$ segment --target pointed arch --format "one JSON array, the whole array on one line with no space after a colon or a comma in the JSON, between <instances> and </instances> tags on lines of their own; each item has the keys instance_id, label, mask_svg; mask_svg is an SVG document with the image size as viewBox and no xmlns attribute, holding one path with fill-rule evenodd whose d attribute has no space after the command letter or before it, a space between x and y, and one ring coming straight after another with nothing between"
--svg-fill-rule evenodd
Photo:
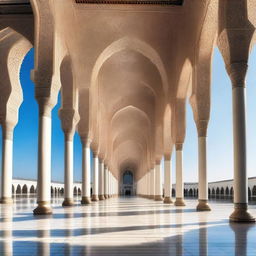
<instances>
[{"instance_id":1,"label":"pointed arch","mask_svg":"<svg viewBox=\"0 0 256 256\"><path fill-rule=\"evenodd\" d=\"M98 75L103 64L113 55L121 51L129 49L138 52L147 58L155 65L158 70L161 77L163 89L163 90L166 94L168 90L168 78L165 67L158 53L148 44L136 38L128 37L124 37L109 45L99 56L92 70L91 85L93 88L96 84L96 80L97 82Z\"/></svg>"},{"instance_id":2,"label":"pointed arch","mask_svg":"<svg viewBox=\"0 0 256 256\"><path fill-rule=\"evenodd\" d=\"M35 193L35 189L34 185L31 185L30 189L30 193L33 194Z\"/></svg>"},{"instance_id":3,"label":"pointed arch","mask_svg":"<svg viewBox=\"0 0 256 256\"><path fill-rule=\"evenodd\" d=\"M21 194L22 190L21 192L21 186L22 185L18 184L16 190L16 194Z\"/></svg>"}]
</instances>

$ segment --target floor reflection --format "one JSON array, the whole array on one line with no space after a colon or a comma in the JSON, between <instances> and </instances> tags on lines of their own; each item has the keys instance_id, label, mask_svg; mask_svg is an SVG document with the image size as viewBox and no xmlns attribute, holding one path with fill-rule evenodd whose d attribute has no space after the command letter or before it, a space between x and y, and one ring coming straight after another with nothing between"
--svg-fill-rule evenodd
<instances>
[{"instance_id":1,"label":"floor reflection","mask_svg":"<svg viewBox=\"0 0 256 256\"><path fill-rule=\"evenodd\" d=\"M37 255L41 256L56 255L109 255L113 256L118 255L172 255L179 256L196 255L203 256L218 255L233 255L237 256L256 255L256 226L252 224L229 224L228 215L232 210L232 204L212 203L213 212L198 213L193 210L196 205L196 200L188 200L186 208L176 208L172 205L167 206L160 203L138 198L124 199L110 199L106 201L95 203L89 206L80 206L78 197L76 206L66 208L58 207L63 198L54 198L54 216L33 217L31 210L35 205L35 198L16 198L16 205L0 205L0 255ZM255 213L255 207L250 212ZM136 210L132 207L136 205Z\"/></svg>"}]
</instances>

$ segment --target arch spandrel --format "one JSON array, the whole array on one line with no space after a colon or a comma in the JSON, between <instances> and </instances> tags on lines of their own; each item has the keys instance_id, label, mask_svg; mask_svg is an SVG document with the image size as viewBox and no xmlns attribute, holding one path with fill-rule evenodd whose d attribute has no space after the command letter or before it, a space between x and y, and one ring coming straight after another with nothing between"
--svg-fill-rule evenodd
<instances>
[{"instance_id":1,"label":"arch spandrel","mask_svg":"<svg viewBox=\"0 0 256 256\"><path fill-rule=\"evenodd\" d=\"M28 52L32 47L31 43L25 38L14 30L10 28L6 28L0 32L0 61L1 69L0 73L2 78L0 82L0 121L6 125L15 126L18 121L18 111L21 104L23 100L23 95L21 86L20 81L20 71L21 65L25 57Z\"/></svg>"}]
</instances>

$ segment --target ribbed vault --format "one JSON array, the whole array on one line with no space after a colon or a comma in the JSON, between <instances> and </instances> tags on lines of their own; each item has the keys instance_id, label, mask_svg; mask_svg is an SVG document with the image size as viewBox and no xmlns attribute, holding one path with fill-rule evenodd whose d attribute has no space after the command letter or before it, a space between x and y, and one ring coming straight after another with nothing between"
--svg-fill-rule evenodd
<instances>
[{"instance_id":1,"label":"ribbed vault","mask_svg":"<svg viewBox=\"0 0 256 256\"><path fill-rule=\"evenodd\" d=\"M143 53L141 49L131 49L130 45L122 43L122 47L118 50L104 58L101 57L104 61L98 70L98 75L95 81L97 89L92 89L91 95L92 105L99 110L97 117L91 115L91 129L93 132L93 146L99 149L99 154L105 158L116 176L117 176L127 168L134 172L135 180L142 176L150 167L151 163L155 161L155 151L162 151L162 145L156 145L155 141L156 135L162 125L159 115L162 111L164 98L163 73L166 73L163 69L155 65L160 61L154 61L147 53Z\"/></svg>"}]
</instances>

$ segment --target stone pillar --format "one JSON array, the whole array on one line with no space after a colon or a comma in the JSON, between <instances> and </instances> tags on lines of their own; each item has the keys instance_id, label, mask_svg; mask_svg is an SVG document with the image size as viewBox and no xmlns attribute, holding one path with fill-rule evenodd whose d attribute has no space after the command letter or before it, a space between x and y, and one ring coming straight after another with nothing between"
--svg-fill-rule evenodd
<instances>
[{"instance_id":1,"label":"stone pillar","mask_svg":"<svg viewBox=\"0 0 256 256\"><path fill-rule=\"evenodd\" d=\"M164 161L164 190L165 192L164 203L168 203L166 204L172 203L172 189L171 172L171 159L169 155L167 156L165 156Z\"/></svg>"},{"instance_id":2,"label":"stone pillar","mask_svg":"<svg viewBox=\"0 0 256 256\"><path fill-rule=\"evenodd\" d=\"M13 165L13 127L8 125L3 125L2 130L2 170L1 191L1 203L5 204L12 203L12 185Z\"/></svg>"},{"instance_id":3,"label":"stone pillar","mask_svg":"<svg viewBox=\"0 0 256 256\"><path fill-rule=\"evenodd\" d=\"M98 156L95 152L93 155L94 162L93 179L93 186L92 201L97 201L99 200L98 196L99 182L99 161Z\"/></svg>"},{"instance_id":4,"label":"stone pillar","mask_svg":"<svg viewBox=\"0 0 256 256\"><path fill-rule=\"evenodd\" d=\"M157 201L161 201L163 200L162 193L162 181L161 176L162 176L161 174L160 161L157 161L155 167L155 200Z\"/></svg>"},{"instance_id":5,"label":"stone pillar","mask_svg":"<svg viewBox=\"0 0 256 256\"><path fill-rule=\"evenodd\" d=\"M90 140L88 140L81 138L82 144L82 197L81 204L89 204L91 201L90 189L91 177L91 168L90 149Z\"/></svg>"},{"instance_id":6,"label":"stone pillar","mask_svg":"<svg viewBox=\"0 0 256 256\"><path fill-rule=\"evenodd\" d=\"M46 103L44 98L38 98L39 110L39 132L38 137L39 135L38 146L38 166L37 189L37 204L38 204L37 208L33 211L35 215L53 214L50 203L51 197L51 120L51 112L52 108Z\"/></svg>"},{"instance_id":7,"label":"stone pillar","mask_svg":"<svg viewBox=\"0 0 256 256\"><path fill-rule=\"evenodd\" d=\"M112 198L114 194L113 191L113 174L111 172L111 194Z\"/></svg>"},{"instance_id":8,"label":"stone pillar","mask_svg":"<svg viewBox=\"0 0 256 256\"><path fill-rule=\"evenodd\" d=\"M232 92L233 114L233 134L234 156L234 212L230 216L230 221L237 222L255 222L255 218L247 211L248 205L248 182L246 160L246 114L245 91L245 78L247 70L247 63L239 62L234 63L227 67L228 72L232 82Z\"/></svg>"},{"instance_id":9,"label":"stone pillar","mask_svg":"<svg viewBox=\"0 0 256 256\"><path fill-rule=\"evenodd\" d=\"M147 198L150 199L151 191L150 187L151 183L150 178L150 169L147 173Z\"/></svg>"},{"instance_id":10,"label":"stone pillar","mask_svg":"<svg viewBox=\"0 0 256 256\"><path fill-rule=\"evenodd\" d=\"M150 199L154 199L155 197L155 170L153 167L150 171Z\"/></svg>"},{"instance_id":11,"label":"stone pillar","mask_svg":"<svg viewBox=\"0 0 256 256\"><path fill-rule=\"evenodd\" d=\"M106 165L104 165L104 196L106 200L108 197L108 170Z\"/></svg>"},{"instance_id":12,"label":"stone pillar","mask_svg":"<svg viewBox=\"0 0 256 256\"><path fill-rule=\"evenodd\" d=\"M208 120L198 120L197 122L198 138L198 164L199 172L198 176L199 180L198 185L198 189L199 195L198 200L199 202L197 206L197 211L209 211L211 210L208 204L208 191L207 170L207 149L206 144L207 132Z\"/></svg>"},{"instance_id":13,"label":"stone pillar","mask_svg":"<svg viewBox=\"0 0 256 256\"><path fill-rule=\"evenodd\" d=\"M108 172L108 191L109 197L113 196L111 194L111 173L109 169Z\"/></svg>"},{"instance_id":14,"label":"stone pillar","mask_svg":"<svg viewBox=\"0 0 256 256\"><path fill-rule=\"evenodd\" d=\"M71 206L74 204L73 197L73 140L74 134L73 132L68 134L66 132L65 137L65 173L64 192L64 200L62 204L64 206Z\"/></svg>"},{"instance_id":15,"label":"stone pillar","mask_svg":"<svg viewBox=\"0 0 256 256\"><path fill-rule=\"evenodd\" d=\"M176 143L176 198L175 205L178 206L185 206L184 197L184 193L183 174L183 144Z\"/></svg>"},{"instance_id":16,"label":"stone pillar","mask_svg":"<svg viewBox=\"0 0 256 256\"><path fill-rule=\"evenodd\" d=\"M103 200L105 199L104 194L104 164L102 160L103 159L99 159L99 200Z\"/></svg>"}]
</instances>

